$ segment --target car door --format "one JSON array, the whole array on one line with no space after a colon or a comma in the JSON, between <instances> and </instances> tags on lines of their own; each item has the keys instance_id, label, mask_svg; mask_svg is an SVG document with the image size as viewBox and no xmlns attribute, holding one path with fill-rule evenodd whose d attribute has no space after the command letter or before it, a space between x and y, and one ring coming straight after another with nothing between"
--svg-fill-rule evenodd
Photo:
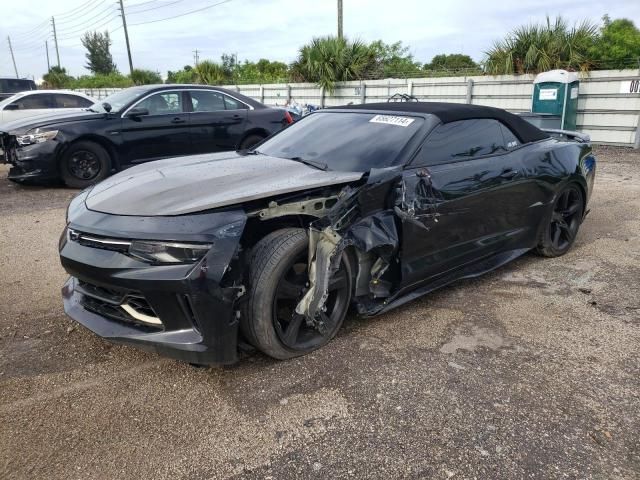
<instances>
[{"instance_id":1,"label":"car door","mask_svg":"<svg viewBox=\"0 0 640 480\"><path fill-rule=\"evenodd\" d=\"M191 139L195 153L205 153L231 150L235 150L245 131L249 106L219 91L202 89L194 89L189 91L191 102L191 122L190 131Z\"/></svg>"},{"instance_id":2,"label":"car door","mask_svg":"<svg viewBox=\"0 0 640 480\"><path fill-rule=\"evenodd\" d=\"M529 184L521 175L518 155L507 147L498 121L490 119L473 119L439 125L433 130L404 174L402 208L405 212L403 223L402 267L404 285L411 285L443 274L487 257L501 251L517 248L524 234L522 215L527 203Z\"/></svg>"},{"instance_id":3,"label":"car door","mask_svg":"<svg viewBox=\"0 0 640 480\"><path fill-rule=\"evenodd\" d=\"M193 153L189 135L189 114L185 109L185 92L180 90L169 90L151 94L130 107L123 113L121 133L122 137L122 157L125 163L137 163L166 157L186 155Z\"/></svg>"},{"instance_id":4,"label":"car door","mask_svg":"<svg viewBox=\"0 0 640 480\"><path fill-rule=\"evenodd\" d=\"M44 93L36 93L32 94L26 94L17 99L5 106L2 112L2 122L8 122L23 118L51 113L51 109L55 108L55 102L52 94Z\"/></svg>"}]
</instances>

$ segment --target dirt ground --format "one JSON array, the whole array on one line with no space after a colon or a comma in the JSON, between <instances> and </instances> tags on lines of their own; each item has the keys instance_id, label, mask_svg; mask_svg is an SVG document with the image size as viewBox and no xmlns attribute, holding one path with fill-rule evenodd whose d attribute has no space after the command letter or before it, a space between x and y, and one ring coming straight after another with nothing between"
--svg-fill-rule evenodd
<instances>
[{"instance_id":1,"label":"dirt ground","mask_svg":"<svg viewBox=\"0 0 640 480\"><path fill-rule=\"evenodd\" d=\"M589 214L569 255L551 260L528 255L482 278L461 282L370 321L350 317L338 337L318 353L281 363L256 354L231 367L202 369L106 342L64 317L59 290L66 276L58 262L57 243L72 189L20 187L4 180L6 168L0 167L0 479L174 478L476 478L480 479L517 478L640 478L640 155L637 151L599 148L596 187Z\"/></svg>"}]
</instances>

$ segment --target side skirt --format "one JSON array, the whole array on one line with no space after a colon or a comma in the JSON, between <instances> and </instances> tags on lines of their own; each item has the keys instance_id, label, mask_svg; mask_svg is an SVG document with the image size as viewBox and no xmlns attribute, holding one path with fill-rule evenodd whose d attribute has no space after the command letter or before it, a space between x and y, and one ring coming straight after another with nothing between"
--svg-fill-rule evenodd
<instances>
[{"instance_id":1,"label":"side skirt","mask_svg":"<svg viewBox=\"0 0 640 480\"><path fill-rule=\"evenodd\" d=\"M499 253L472 264L465 266L428 283L422 286L405 293L401 291L379 310L363 315L366 317L373 317L387 312L424 295L446 286L456 281L470 278L474 278L494 270L527 253L530 249L527 248L523 249L517 249Z\"/></svg>"}]
</instances>

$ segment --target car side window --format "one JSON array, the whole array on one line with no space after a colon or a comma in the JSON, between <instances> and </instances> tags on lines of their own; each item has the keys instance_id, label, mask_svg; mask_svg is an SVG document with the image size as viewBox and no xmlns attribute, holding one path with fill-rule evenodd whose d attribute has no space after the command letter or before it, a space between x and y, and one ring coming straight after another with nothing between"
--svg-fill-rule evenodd
<instances>
[{"instance_id":1,"label":"car side window","mask_svg":"<svg viewBox=\"0 0 640 480\"><path fill-rule=\"evenodd\" d=\"M17 110L42 109L54 108L54 105L52 96L48 94L38 94L34 95L26 95L18 99L11 104L13 105L17 105Z\"/></svg>"},{"instance_id":2,"label":"car side window","mask_svg":"<svg viewBox=\"0 0 640 480\"><path fill-rule=\"evenodd\" d=\"M203 90L192 90L190 94L193 108L193 112L209 112L222 111L226 110L225 105L224 95L218 92Z\"/></svg>"},{"instance_id":3,"label":"car side window","mask_svg":"<svg viewBox=\"0 0 640 480\"><path fill-rule=\"evenodd\" d=\"M227 95L224 95L224 99L226 108L227 110L231 110L248 109L247 105Z\"/></svg>"},{"instance_id":4,"label":"car side window","mask_svg":"<svg viewBox=\"0 0 640 480\"><path fill-rule=\"evenodd\" d=\"M65 94L54 94L55 104L55 108L85 108L90 107L93 103L92 101L83 97L77 95Z\"/></svg>"},{"instance_id":5,"label":"car side window","mask_svg":"<svg viewBox=\"0 0 640 480\"><path fill-rule=\"evenodd\" d=\"M512 150L520 146L520 142L513 132L506 126L500 122L500 125L504 140L504 144L508 150Z\"/></svg>"},{"instance_id":6,"label":"car side window","mask_svg":"<svg viewBox=\"0 0 640 480\"><path fill-rule=\"evenodd\" d=\"M501 128L501 124L496 120L490 119L470 119L438 125L428 136L420 151L412 163L412 166L428 166L474 158L506 151L505 142Z\"/></svg>"},{"instance_id":7,"label":"car side window","mask_svg":"<svg viewBox=\"0 0 640 480\"><path fill-rule=\"evenodd\" d=\"M149 115L159 115L181 113L183 112L182 103L182 92L178 91L176 92L166 92L154 94L137 104L136 108L146 109L149 111Z\"/></svg>"}]
</instances>

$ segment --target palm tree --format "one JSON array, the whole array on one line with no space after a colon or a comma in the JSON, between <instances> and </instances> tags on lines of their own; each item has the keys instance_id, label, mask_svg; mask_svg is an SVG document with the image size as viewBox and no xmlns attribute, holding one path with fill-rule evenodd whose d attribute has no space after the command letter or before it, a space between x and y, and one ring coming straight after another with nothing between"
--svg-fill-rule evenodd
<instances>
[{"instance_id":1,"label":"palm tree","mask_svg":"<svg viewBox=\"0 0 640 480\"><path fill-rule=\"evenodd\" d=\"M196 76L198 83L201 83L211 85L218 85L226 83L227 78L224 70L222 66L212 61L206 60L199 63L195 68Z\"/></svg>"},{"instance_id":2,"label":"palm tree","mask_svg":"<svg viewBox=\"0 0 640 480\"><path fill-rule=\"evenodd\" d=\"M297 60L291 65L292 79L302 81L315 82L320 86L326 88L329 92L333 92L336 82L362 78L375 64L375 54L365 43L358 41L351 42L343 38L329 36L318 38L314 38L310 44L303 46L300 50Z\"/></svg>"},{"instance_id":3,"label":"palm tree","mask_svg":"<svg viewBox=\"0 0 640 480\"><path fill-rule=\"evenodd\" d=\"M487 57L485 64L487 72L493 74L511 74L536 73L552 69L564 69L571 70L588 71L593 63L590 58L589 51L597 39L598 30L595 25L587 21L583 21L570 27L562 17L558 17L552 22L548 16L545 24L539 25L532 24L519 27L509 33L505 39L495 42L492 48L486 52Z\"/></svg>"}]
</instances>

